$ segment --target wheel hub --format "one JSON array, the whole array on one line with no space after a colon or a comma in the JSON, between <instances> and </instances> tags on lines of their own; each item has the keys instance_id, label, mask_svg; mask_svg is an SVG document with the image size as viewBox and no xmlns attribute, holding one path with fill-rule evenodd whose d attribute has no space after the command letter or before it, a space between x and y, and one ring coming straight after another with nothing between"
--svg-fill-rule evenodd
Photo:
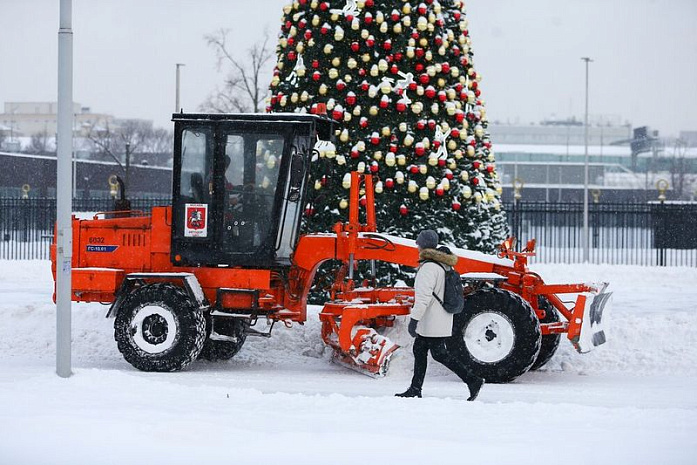
<instances>
[{"instance_id":1,"label":"wheel hub","mask_svg":"<svg viewBox=\"0 0 697 465\"><path fill-rule=\"evenodd\" d=\"M131 333L136 346L142 350L150 354L159 354L168 351L174 344L177 338L177 323L173 313L169 308L158 305L146 305L139 309L135 314L131 322Z\"/></svg>"},{"instance_id":2,"label":"wheel hub","mask_svg":"<svg viewBox=\"0 0 697 465\"><path fill-rule=\"evenodd\" d=\"M479 314L472 318L466 327L464 333L464 342L471 356L476 360L482 363L496 363L506 358L511 352L515 344L515 334L513 325L505 315L497 312L485 312Z\"/></svg>"}]
</instances>

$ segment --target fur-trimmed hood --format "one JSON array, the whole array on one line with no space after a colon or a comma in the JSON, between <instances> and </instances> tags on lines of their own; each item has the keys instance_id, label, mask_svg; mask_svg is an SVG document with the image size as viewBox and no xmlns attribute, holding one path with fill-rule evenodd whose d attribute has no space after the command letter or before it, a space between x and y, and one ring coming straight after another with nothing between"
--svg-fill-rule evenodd
<instances>
[{"instance_id":1,"label":"fur-trimmed hood","mask_svg":"<svg viewBox=\"0 0 697 465\"><path fill-rule=\"evenodd\" d=\"M448 265L452 267L458 262L458 257L453 254L449 254L435 249L427 248L421 250L419 254L419 262L428 261L434 261Z\"/></svg>"}]
</instances>

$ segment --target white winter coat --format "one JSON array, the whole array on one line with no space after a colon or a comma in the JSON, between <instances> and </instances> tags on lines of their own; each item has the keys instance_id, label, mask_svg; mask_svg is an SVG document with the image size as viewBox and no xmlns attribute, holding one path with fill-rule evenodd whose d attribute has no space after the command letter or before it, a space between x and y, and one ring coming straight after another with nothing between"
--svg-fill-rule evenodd
<instances>
[{"instance_id":1,"label":"white winter coat","mask_svg":"<svg viewBox=\"0 0 697 465\"><path fill-rule=\"evenodd\" d=\"M434 291L442 301L444 296L445 286L445 269L437 263L426 261L419 266L415 280L415 301L411 313L411 318L417 320L417 334L426 337L448 337L452 336L453 315L447 312L433 295ZM446 266L453 266L457 261L457 257L432 249L423 249L420 253L420 260L432 260L442 263Z\"/></svg>"}]
</instances>

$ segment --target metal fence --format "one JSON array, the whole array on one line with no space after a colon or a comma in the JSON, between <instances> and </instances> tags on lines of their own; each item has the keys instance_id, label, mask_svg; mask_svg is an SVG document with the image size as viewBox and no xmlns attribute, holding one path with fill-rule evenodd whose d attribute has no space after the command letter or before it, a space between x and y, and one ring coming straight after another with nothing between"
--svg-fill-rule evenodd
<instances>
[{"instance_id":1,"label":"metal fence","mask_svg":"<svg viewBox=\"0 0 697 465\"><path fill-rule=\"evenodd\" d=\"M592 203L589 212L589 254L591 263L625 264L671 266L697 266L697 203L617 204ZM537 239L537 256L533 259L533 263L583 263L583 204L570 203L519 202L505 205L511 231L523 245L528 239ZM55 221L56 207L55 199L0 199L0 259L47 259ZM106 199L73 199L73 212L86 212L82 216L88 218L97 212L112 210L113 201ZM149 212L152 206L169 204L169 199L133 199L132 209Z\"/></svg>"},{"instance_id":2,"label":"metal fence","mask_svg":"<svg viewBox=\"0 0 697 465\"><path fill-rule=\"evenodd\" d=\"M594 203L589 205L589 262L594 263L672 266L697 266L697 203L606 204ZM511 233L518 238L520 245L533 238L537 241L537 255L533 260L538 263L583 263L583 203L551 203L519 202L506 205Z\"/></svg>"},{"instance_id":3,"label":"metal fence","mask_svg":"<svg viewBox=\"0 0 697 465\"><path fill-rule=\"evenodd\" d=\"M40 198L20 199L0 199L0 259L49 259L49 247L53 237L56 218L56 198ZM73 212L84 218L91 218L95 213L113 210L113 200L101 198L91 199L73 199ZM170 199L132 199L131 204L131 209L149 212L153 206L170 204Z\"/></svg>"}]
</instances>

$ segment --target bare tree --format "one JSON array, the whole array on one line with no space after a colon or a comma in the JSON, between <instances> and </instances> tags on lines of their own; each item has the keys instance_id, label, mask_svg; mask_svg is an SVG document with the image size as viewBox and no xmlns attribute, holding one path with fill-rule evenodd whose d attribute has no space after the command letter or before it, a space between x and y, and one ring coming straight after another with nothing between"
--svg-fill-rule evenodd
<instances>
[{"instance_id":1,"label":"bare tree","mask_svg":"<svg viewBox=\"0 0 697 465\"><path fill-rule=\"evenodd\" d=\"M229 67L223 86L215 90L200 107L202 110L226 113L233 112L258 112L262 111L268 83L263 74L266 66L275 53L268 46L268 35L265 34L263 41L257 43L248 50L246 56L240 59L234 57L228 48L227 37L229 30L221 29L213 34L203 36L209 46L215 50L218 70Z\"/></svg>"},{"instance_id":2,"label":"bare tree","mask_svg":"<svg viewBox=\"0 0 697 465\"><path fill-rule=\"evenodd\" d=\"M170 153L172 148L171 136L170 132L162 128L154 128L152 122L134 119L127 119L111 125L108 121L102 124L96 123L89 127L86 138L91 142L94 153L112 159L125 171L124 165L127 146L129 155L133 156L137 155Z\"/></svg>"},{"instance_id":3,"label":"bare tree","mask_svg":"<svg viewBox=\"0 0 697 465\"><path fill-rule=\"evenodd\" d=\"M45 128L43 131L36 133L31 136L30 144L26 151L27 153L34 154L42 155L51 154L55 154L55 148L50 146L49 142L50 138L47 130Z\"/></svg>"}]
</instances>

